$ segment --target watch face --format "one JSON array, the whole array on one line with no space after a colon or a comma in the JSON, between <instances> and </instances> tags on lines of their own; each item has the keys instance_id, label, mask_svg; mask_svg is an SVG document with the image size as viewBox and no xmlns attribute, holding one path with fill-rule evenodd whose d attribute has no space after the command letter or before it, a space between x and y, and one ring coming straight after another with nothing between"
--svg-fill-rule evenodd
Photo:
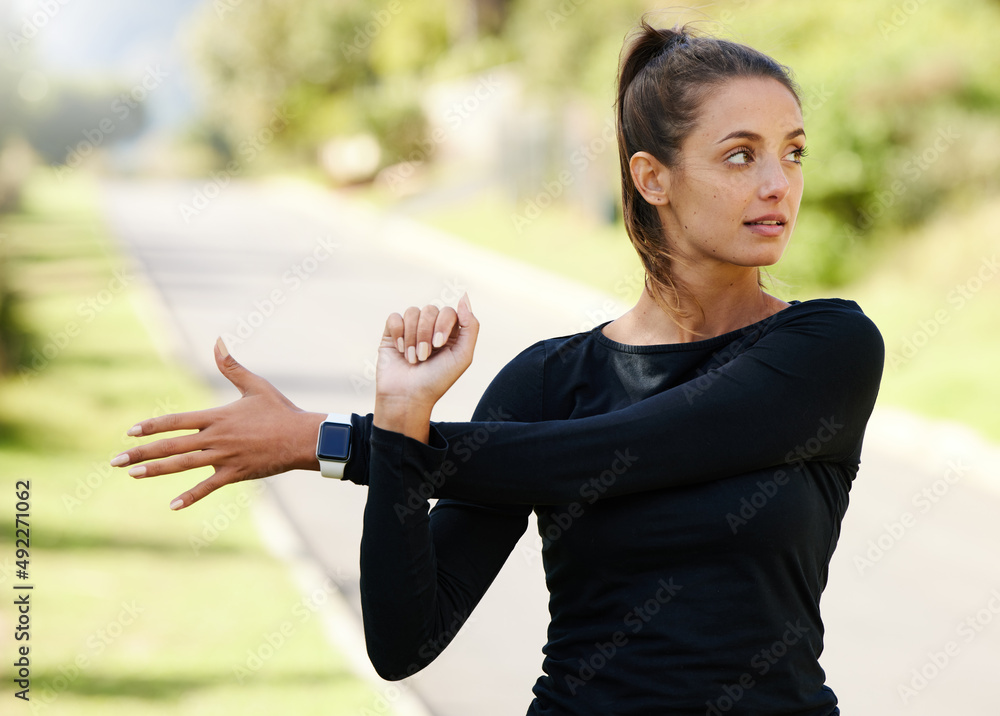
<instances>
[{"instance_id":1,"label":"watch face","mask_svg":"<svg viewBox=\"0 0 1000 716\"><path fill-rule=\"evenodd\" d=\"M317 451L317 458L325 460L345 461L349 458L351 432L352 426L343 424L323 423L320 429Z\"/></svg>"}]
</instances>

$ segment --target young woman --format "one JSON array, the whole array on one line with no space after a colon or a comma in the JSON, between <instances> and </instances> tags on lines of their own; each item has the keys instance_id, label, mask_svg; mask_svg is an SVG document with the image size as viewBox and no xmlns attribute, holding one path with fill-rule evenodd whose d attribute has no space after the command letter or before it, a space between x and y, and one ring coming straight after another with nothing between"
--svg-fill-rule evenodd
<instances>
[{"instance_id":1,"label":"young woman","mask_svg":"<svg viewBox=\"0 0 1000 716\"><path fill-rule=\"evenodd\" d=\"M465 296L455 309L415 308L389 317L379 350L375 413L351 418L354 438L344 477L369 486L362 549L362 597L369 654L381 676L402 679L433 660L482 597L535 512L538 519L552 618L530 714L838 714L837 701L819 665L823 633L819 603L881 376L884 348L879 332L854 303L837 299L786 303L762 291L758 268L778 261L792 233L803 189L801 166L805 136L797 92L785 68L749 47L680 30L657 30L643 22L623 52L617 101L625 226L647 272L647 289L628 314L588 332L539 342L512 360L489 386L470 423L430 423L431 408L470 363L479 326ZM245 397L225 408L146 420L129 432L142 435L196 428L196 434L134 448L114 461L148 477L211 464L217 472L171 504L184 508L223 484L317 465L314 448L321 415L299 411L266 382L241 368L219 343L216 361ZM428 497L442 499L428 512Z\"/></svg>"}]
</instances>

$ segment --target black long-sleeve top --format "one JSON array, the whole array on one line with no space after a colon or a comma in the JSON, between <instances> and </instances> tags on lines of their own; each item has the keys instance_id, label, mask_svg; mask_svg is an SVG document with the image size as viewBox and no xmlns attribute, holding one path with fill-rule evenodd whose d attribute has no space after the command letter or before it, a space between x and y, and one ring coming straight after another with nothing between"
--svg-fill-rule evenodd
<instances>
[{"instance_id":1,"label":"black long-sleeve top","mask_svg":"<svg viewBox=\"0 0 1000 716\"><path fill-rule=\"evenodd\" d=\"M526 527L531 509L537 514L551 615L544 661L528 714L838 714L837 701L818 662L824 636L819 605L882 372L884 347L878 330L853 301L823 299L794 303L767 319L721 336L685 344L631 346L608 339L600 329L536 343L512 360L491 383L469 423L434 422L428 445L372 426L370 416L354 416L356 439L346 478L369 485L361 552L364 622L369 656L383 678L403 678L435 659L479 601ZM428 515L428 497L442 498Z\"/></svg>"}]
</instances>

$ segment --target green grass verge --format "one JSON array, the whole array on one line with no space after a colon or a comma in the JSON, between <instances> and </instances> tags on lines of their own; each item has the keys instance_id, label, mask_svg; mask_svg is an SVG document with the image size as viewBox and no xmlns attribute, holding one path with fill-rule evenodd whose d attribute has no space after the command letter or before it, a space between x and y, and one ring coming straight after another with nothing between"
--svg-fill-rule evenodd
<instances>
[{"instance_id":1,"label":"green grass verge","mask_svg":"<svg viewBox=\"0 0 1000 716\"><path fill-rule=\"evenodd\" d=\"M1000 352L1000 332L996 318L1000 313L1000 283L995 262L1000 255L1000 238L995 229L1000 219L1000 201L976 206L950 207L942 216L899 240L886 242L888 248L855 283L835 289L797 285L794 275L780 263L768 272L776 279L773 293L787 300L834 296L856 300L879 327L885 339L888 355L879 402L911 410L928 417L966 423L994 441L1000 441L1000 381L996 381L993 356ZM623 300L635 300L642 285L640 267L622 226L591 222L562 205L552 205L517 231L511 217L514 212L499 195L485 194L457 205L442 206L416 214L416 218L480 245L602 289Z\"/></svg>"},{"instance_id":2,"label":"green grass verge","mask_svg":"<svg viewBox=\"0 0 1000 716\"><path fill-rule=\"evenodd\" d=\"M160 357L136 309L136 282L114 279L126 265L109 241L97 217L92 189L85 184L59 185L44 176L30 184L23 213L0 218L0 236L8 253L12 279L25 298L24 310L39 339L23 370L0 384L0 474L4 475L0 541L0 586L3 590L2 712L114 716L139 714L358 714L374 707L376 695L348 670L345 660L324 639L320 617L305 607L285 565L268 554L258 539L249 507L264 483L242 484L213 494L197 509L173 514L166 506L193 478L136 481L106 464L113 455L134 442L123 434L136 420L158 413L205 408L214 403L207 389L191 375ZM30 579L25 583L14 576L14 488L17 480L30 480ZM14 642L13 584L32 583L30 642ZM30 704L15 699L12 668L17 645L30 645Z\"/></svg>"}]
</instances>

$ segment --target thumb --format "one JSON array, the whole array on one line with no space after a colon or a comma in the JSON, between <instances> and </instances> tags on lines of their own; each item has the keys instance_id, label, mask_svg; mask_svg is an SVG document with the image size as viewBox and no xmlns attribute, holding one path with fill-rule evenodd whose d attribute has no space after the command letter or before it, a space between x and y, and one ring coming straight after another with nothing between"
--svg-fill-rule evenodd
<instances>
[{"instance_id":1,"label":"thumb","mask_svg":"<svg viewBox=\"0 0 1000 716\"><path fill-rule=\"evenodd\" d=\"M241 393L241 395L246 395L251 389L256 376L241 365L231 356L221 337L216 340L214 354L216 363L219 370Z\"/></svg>"},{"instance_id":2,"label":"thumb","mask_svg":"<svg viewBox=\"0 0 1000 716\"><path fill-rule=\"evenodd\" d=\"M467 353L470 359L477 339L480 325L478 320L472 312L471 305L466 292L459 301L456 307L456 312L458 317L459 329L459 335L455 346L463 353Z\"/></svg>"}]
</instances>

